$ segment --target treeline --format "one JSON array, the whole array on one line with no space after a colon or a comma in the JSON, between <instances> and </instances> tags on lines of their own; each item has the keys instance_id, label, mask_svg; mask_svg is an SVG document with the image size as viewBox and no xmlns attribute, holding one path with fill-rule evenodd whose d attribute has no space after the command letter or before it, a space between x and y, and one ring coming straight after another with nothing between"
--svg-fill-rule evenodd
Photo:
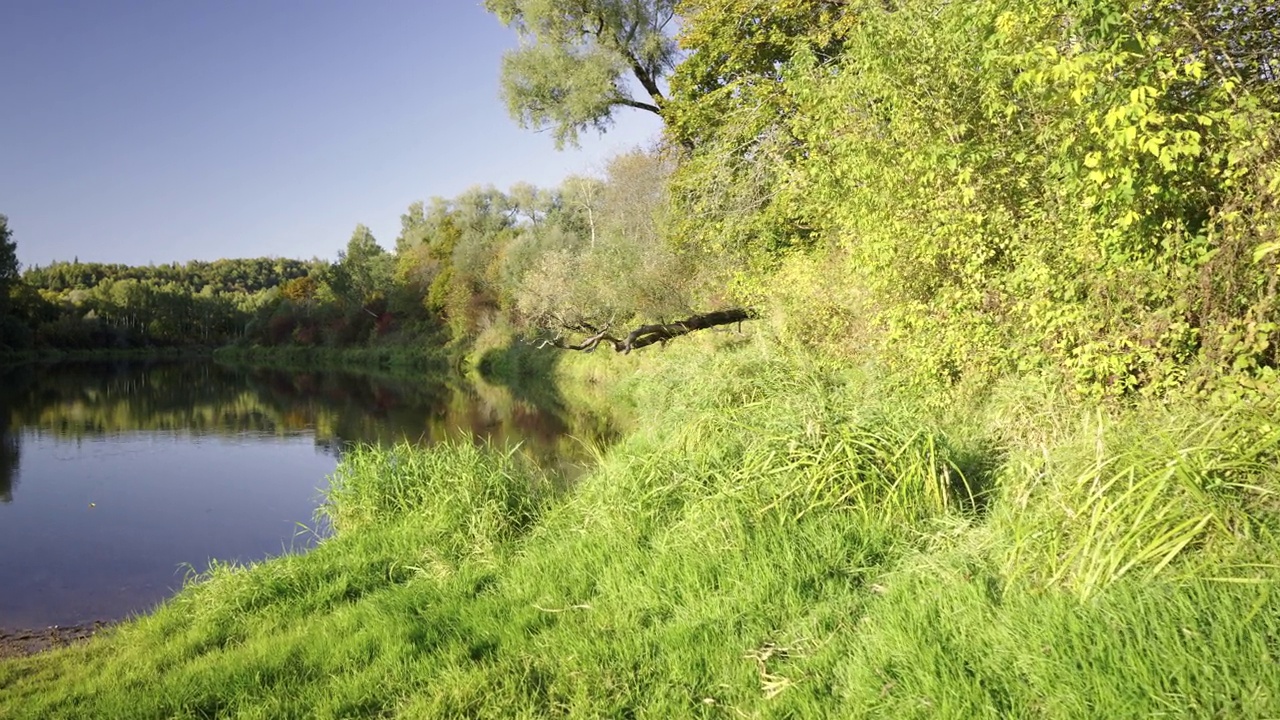
<instances>
[{"instance_id":1,"label":"treeline","mask_svg":"<svg viewBox=\"0 0 1280 720\"><path fill-rule=\"evenodd\" d=\"M261 307L249 339L260 344L320 344L341 346L354 343L420 341L471 343L486 332L538 334L604 315L619 321L684 312L692 305L694 273L689 263L675 254L664 240L667 177L674 166L668 153L638 151L612 159L601 177L575 176L548 190L521 183L504 192L491 187L473 188L456 197L413 203L401 217L401 229L391 252L383 249L364 226L358 227L335 264L284 285L277 300Z\"/></svg>"},{"instance_id":2,"label":"treeline","mask_svg":"<svg viewBox=\"0 0 1280 720\"><path fill-rule=\"evenodd\" d=\"M305 276L324 263L271 258L257 258L142 266L73 262L59 262L26 270L11 297L26 325L11 346L67 349L122 348L145 346L220 345L241 336L251 312L268 299L270 291L291 279Z\"/></svg>"},{"instance_id":3,"label":"treeline","mask_svg":"<svg viewBox=\"0 0 1280 720\"><path fill-rule=\"evenodd\" d=\"M272 288L286 281L308 274L321 263L279 258L255 258L251 259L221 259L209 262L204 261L176 262L163 265L131 266L119 264L68 262L55 262L47 266L29 268L23 274L23 280L37 289L58 293L93 289L105 283L132 280L151 285L172 287L190 294L213 293L253 293Z\"/></svg>"},{"instance_id":4,"label":"treeline","mask_svg":"<svg viewBox=\"0 0 1280 720\"><path fill-rule=\"evenodd\" d=\"M335 262L263 258L136 267L70 261L28 269L12 283L10 324L20 326L4 337L9 350L28 347L68 349L225 344L337 347L469 343L490 328L534 334L604 315L622 322L637 317L673 316L690 308L693 272L663 241L667 178L673 166L670 154L657 151L629 153L612 160L601 177L571 177L552 190L521 184L504 191L475 187L454 198L413 203L404 213L393 251L383 248L366 226L358 225Z\"/></svg>"}]
</instances>

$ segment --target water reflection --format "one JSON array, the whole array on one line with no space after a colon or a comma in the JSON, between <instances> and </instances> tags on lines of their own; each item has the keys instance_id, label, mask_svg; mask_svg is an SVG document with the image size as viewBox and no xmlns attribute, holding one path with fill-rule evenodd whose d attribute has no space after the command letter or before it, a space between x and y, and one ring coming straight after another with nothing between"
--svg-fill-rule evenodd
<instances>
[{"instance_id":1,"label":"water reflection","mask_svg":"<svg viewBox=\"0 0 1280 720\"><path fill-rule=\"evenodd\" d=\"M13 499L13 490L16 480L20 457L20 446L17 437L10 432L5 421L0 418L0 503L10 503Z\"/></svg>"},{"instance_id":2,"label":"water reflection","mask_svg":"<svg viewBox=\"0 0 1280 720\"><path fill-rule=\"evenodd\" d=\"M450 437L515 445L544 467L573 466L582 453L581 439L595 436L599 423L572 417L558 407L542 407L497 386L475 386L458 379L400 379L336 372L297 372L224 366L207 362L83 363L0 368L0 626L14 627L111 619L146 609L180 586L185 563L200 571L210 559L251 561L299 546L298 525L310 522L326 477L349 442L436 442Z\"/></svg>"},{"instance_id":3,"label":"water reflection","mask_svg":"<svg viewBox=\"0 0 1280 720\"><path fill-rule=\"evenodd\" d=\"M314 437L316 444L338 456L346 443L407 441L431 444L447 437L475 437L503 444L519 443L539 460L553 460L573 453L574 443L565 437L571 430L560 408L537 405L494 386L476 386L457 379L403 379L338 372L299 372L226 366L208 362L175 362L167 363L68 363L40 368L28 366L0 370L0 488L10 496L18 462L19 445L14 437L14 429L35 429L65 440L142 431L179 431L195 435L243 436L247 434L285 437L303 434ZM596 435L600 429L585 423L585 434Z\"/></svg>"},{"instance_id":4,"label":"water reflection","mask_svg":"<svg viewBox=\"0 0 1280 720\"><path fill-rule=\"evenodd\" d=\"M31 368L23 366L17 367L0 367L0 503L6 504L12 502L20 461L20 445L18 437L11 429L12 421L10 413L3 411L7 408L13 406L16 395L31 382Z\"/></svg>"}]
</instances>

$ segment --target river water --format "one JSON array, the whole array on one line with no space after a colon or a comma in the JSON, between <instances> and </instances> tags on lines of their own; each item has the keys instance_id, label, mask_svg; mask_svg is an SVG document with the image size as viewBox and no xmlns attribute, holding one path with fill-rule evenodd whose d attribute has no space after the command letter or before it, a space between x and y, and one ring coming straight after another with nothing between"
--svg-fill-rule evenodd
<instances>
[{"instance_id":1,"label":"river water","mask_svg":"<svg viewBox=\"0 0 1280 720\"><path fill-rule=\"evenodd\" d=\"M113 621L150 609L215 560L242 563L308 548L323 531L313 519L329 476L349 443L406 441L428 445L450 437L515 445L541 465L571 473L580 447L551 394L536 403L495 386L473 386L463 381L401 380L332 372L293 372L240 368L191 361L160 363L76 363L0 368L0 629Z\"/></svg>"}]
</instances>

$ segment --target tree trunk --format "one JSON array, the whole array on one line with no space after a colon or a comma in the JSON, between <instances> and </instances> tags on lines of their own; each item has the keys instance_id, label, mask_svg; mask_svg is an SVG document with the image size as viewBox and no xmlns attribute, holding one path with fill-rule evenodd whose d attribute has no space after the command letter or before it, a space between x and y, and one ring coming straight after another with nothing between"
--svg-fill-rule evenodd
<instances>
[{"instance_id":1,"label":"tree trunk","mask_svg":"<svg viewBox=\"0 0 1280 720\"><path fill-rule=\"evenodd\" d=\"M589 337L575 344L569 344L561 337L543 341L538 347L554 346L561 349L588 352L595 350L602 341L613 345L616 352L626 353L657 343L664 343L669 340L699 330L737 323L758 317L757 311L749 308L735 308L696 315L675 322L644 325L637 327L621 339L610 334L608 324L600 329L584 324L569 329L579 332L590 333Z\"/></svg>"}]
</instances>

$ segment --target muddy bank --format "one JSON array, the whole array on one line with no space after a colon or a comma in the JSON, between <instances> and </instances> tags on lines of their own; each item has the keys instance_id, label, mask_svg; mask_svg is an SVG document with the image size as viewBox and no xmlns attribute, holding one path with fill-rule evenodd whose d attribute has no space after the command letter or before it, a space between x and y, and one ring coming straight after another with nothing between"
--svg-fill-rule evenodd
<instances>
[{"instance_id":1,"label":"muddy bank","mask_svg":"<svg viewBox=\"0 0 1280 720\"><path fill-rule=\"evenodd\" d=\"M38 629L8 629L0 628L0 658L9 658L34 654L51 648L67 646L87 639L111 624L103 621L68 626L54 626Z\"/></svg>"}]
</instances>

